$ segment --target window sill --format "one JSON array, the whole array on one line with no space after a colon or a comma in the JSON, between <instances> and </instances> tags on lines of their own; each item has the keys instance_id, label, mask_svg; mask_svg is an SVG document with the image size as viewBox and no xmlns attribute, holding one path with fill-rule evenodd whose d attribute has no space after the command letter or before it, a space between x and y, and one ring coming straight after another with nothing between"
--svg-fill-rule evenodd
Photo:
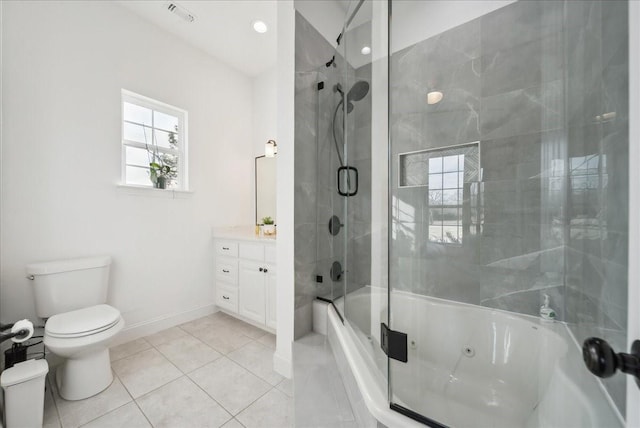
<instances>
[{"instance_id":1,"label":"window sill","mask_svg":"<svg viewBox=\"0 0 640 428\"><path fill-rule=\"evenodd\" d=\"M158 198L173 199L186 199L191 197L194 192L188 190L166 189L159 189L151 187L130 185L118 184L117 189L118 193L136 196L154 197Z\"/></svg>"}]
</instances>

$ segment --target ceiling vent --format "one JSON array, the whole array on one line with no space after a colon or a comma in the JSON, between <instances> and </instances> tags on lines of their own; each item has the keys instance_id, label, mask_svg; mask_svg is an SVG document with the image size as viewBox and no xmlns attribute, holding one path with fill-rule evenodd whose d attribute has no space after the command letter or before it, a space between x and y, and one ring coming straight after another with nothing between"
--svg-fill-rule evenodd
<instances>
[{"instance_id":1,"label":"ceiling vent","mask_svg":"<svg viewBox=\"0 0 640 428\"><path fill-rule=\"evenodd\" d=\"M171 12L177 16L188 22L194 22L195 18L195 16L181 6L180 6L175 3L168 3L167 6L167 10Z\"/></svg>"}]
</instances>

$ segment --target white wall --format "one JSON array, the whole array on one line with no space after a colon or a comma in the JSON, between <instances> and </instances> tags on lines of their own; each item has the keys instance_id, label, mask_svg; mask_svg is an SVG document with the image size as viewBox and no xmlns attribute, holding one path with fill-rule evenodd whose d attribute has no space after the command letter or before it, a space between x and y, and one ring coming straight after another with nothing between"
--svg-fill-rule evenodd
<instances>
[{"instance_id":1,"label":"white wall","mask_svg":"<svg viewBox=\"0 0 640 428\"><path fill-rule=\"evenodd\" d=\"M253 78L253 123L252 142L254 157L263 156L265 151L265 143L269 140L277 140L277 82L278 70L276 66ZM277 211L275 206L276 196L276 187L274 186L270 195L264 191L262 192L263 200L273 201L273 209L269 215L273 217L277 222ZM255 198L252 198L252 205L253 212L255 213ZM252 189L255 196L255 179L252 183ZM255 163L253 163L253 170L255 175ZM262 218L262 214L258 214L258 219ZM252 219L251 225L255 223Z\"/></svg>"},{"instance_id":2,"label":"white wall","mask_svg":"<svg viewBox=\"0 0 640 428\"><path fill-rule=\"evenodd\" d=\"M259 75L253 79L253 128L252 141L255 157L264 155L265 143L271 139L275 140L277 131L277 67L274 67Z\"/></svg>"},{"instance_id":3,"label":"white wall","mask_svg":"<svg viewBox=\"0 0 640 428\"><path fill-rule=\"evenodd\" d=\"M109 302L120 309L129 327L213 304L211 225L252 224L252 80L136 16L121 6L111 2L46 2L2 2L2 109L2 187L0 312L3 322L34 316L32 289L23 269L28 262L109 253L113 258ZM158 197L159 191L134 196L116 188L121 176L120 105L121 87L187 110L189 114L190 185L194 193L177 199Z\"/></svg>"},{"instance_id":4,"label":"white wall","mask_svg":"<svg viewBox=\"0 0 640 428\"><path fill-rule=\"evenodd\" d=\"M294 196L294 152L295 64L295 12L292 0L280 0L277 6L278 25L277 124L278 157L277 186L278 240L277 238L278 279L277 302L278 313L277 326L277 346L274 358L274 369L284 376L292 377L292 347L294 327Z\"/></svg>"}]
</instances>

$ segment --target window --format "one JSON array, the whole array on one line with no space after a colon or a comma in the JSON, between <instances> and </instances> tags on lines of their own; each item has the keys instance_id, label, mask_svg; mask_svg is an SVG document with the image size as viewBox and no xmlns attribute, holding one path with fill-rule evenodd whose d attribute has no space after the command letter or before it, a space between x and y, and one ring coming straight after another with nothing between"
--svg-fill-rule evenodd
<instances>
[{"instance_id":1,"label":"window","mask_svg":"<svg viewBox=\"0 0 640 428\"><path fill-rule=\"evenodd\" d=\"M122 89L122 182L126 185L184 190L188 190L187 161L187 112L183 110Z\"/></svg>"},{"instance_id":2,"label":"window","mask_svg":"<svg viewBox=\"0 0 640 428\"><path fill-rule=\"evenodd\" d=\"M479 179L479 147L477 143L472 143L452 147L399 154L399 188L426 187L426 217L429 241L444 244L462 244L465 233L475 233L470 226L478 220L477 192L473 186ZM465 209L468 214L465 222Z\"/></svg>"}]
</instances>

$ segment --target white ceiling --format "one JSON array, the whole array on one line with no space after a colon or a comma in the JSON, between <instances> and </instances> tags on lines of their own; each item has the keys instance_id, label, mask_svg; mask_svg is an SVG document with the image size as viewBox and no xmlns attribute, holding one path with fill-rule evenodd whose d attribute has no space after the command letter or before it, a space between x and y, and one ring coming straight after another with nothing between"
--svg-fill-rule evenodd
<instances>
[{"instance_id":1,"label":"white ceiling","mask_svg":"<svg viewBox=\"0 0 640 428\"><path fill-rule=\"evenodd\" d=\"M120 0L119 3L145 19L151 22L242 72L250 76L255 76L273 67L276 62L276 0L213 0L179 1L157 0ZM195 21L190 23L168 11L167 6L171 3L181 6L195 16ZM251 24L258 19L264 21L270 30L263 34L259 34L254 31Z\"/></svg>"}]
</instances>

